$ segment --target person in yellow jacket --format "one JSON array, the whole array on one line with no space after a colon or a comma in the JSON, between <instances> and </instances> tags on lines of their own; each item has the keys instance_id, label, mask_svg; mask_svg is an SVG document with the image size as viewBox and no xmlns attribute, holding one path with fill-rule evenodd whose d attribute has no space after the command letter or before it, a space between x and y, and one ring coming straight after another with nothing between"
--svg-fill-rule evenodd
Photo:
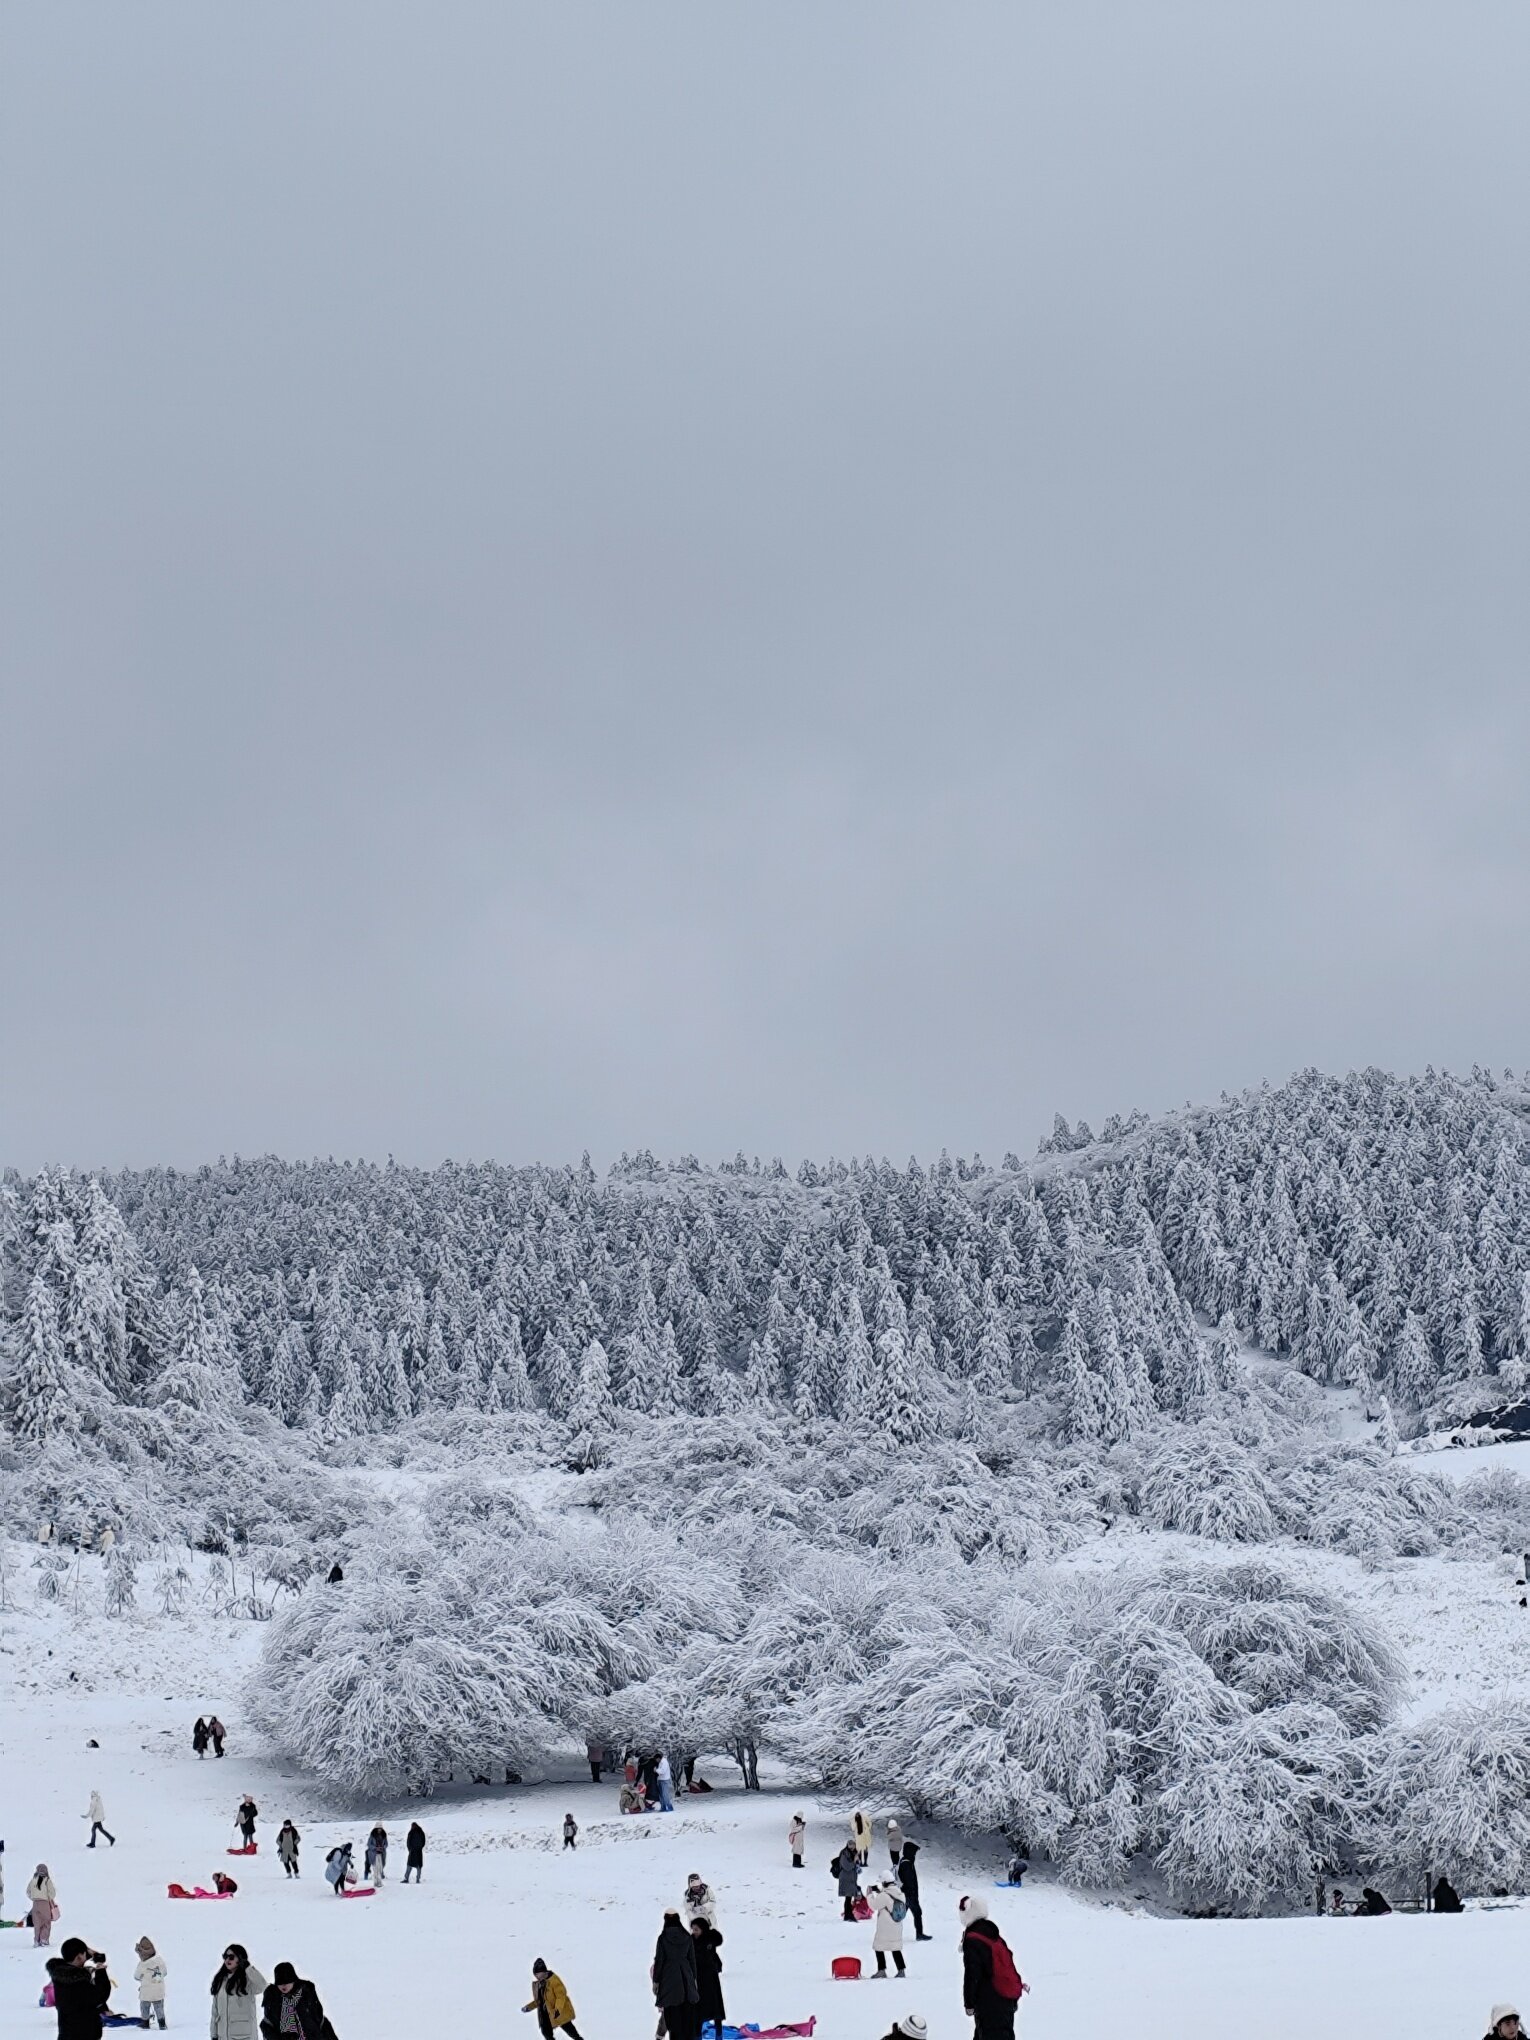
<instances>
[{"instance_id":1,"label":"person in yellow jacket","mask_svg":"<svg viewBox=\"0 0 1530 2040\"><path fill-rule=\"evenodd\" d=\"M560 1977L549 1969L540 1957L532 1965L533 1997L522 2009L526 2012L536 2011L540 2031L545 2040L552 2040L555 2033L561 2031L570 2036L570 2040L582 2040L574 2023L575 2011L567 1990Z\"/></svg>"}]
</instances>

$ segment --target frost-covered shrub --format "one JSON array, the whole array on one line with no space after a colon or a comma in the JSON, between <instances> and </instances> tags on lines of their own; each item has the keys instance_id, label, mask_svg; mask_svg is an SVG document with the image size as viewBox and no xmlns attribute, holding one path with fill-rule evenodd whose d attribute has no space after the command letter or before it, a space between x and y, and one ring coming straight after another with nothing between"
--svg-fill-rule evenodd
<instances>
[{"instance_id":1,"label":"frost-covered shrub","mask_svg":"<svg viewBox=\"0 0 1530 2040\"><path fill-rule=\"evenodd\" d=\"M1530 1889L1530 1703L1518 1700L1448 1709L1406 1727L1392 1727L1369 1739L1364 1747L1357 1844L1364 1859L1421 1877L1426 1871L1445 1872L1460 1887L1473 1891Z\"/></svg>"},{"instance_id":2,"label":"frost-covered shrub","mask_svg":"<svg viewBox=\"0 0 1530 2040\"><path fill-rule=\"evenodd\" d=\"M1390 1558L1427 1555L1460 1538L1468 1526L1457 1497L1448 1484L1410 1458L1385 1455L1367 1443L1328 1445L1298 1458L1274 1484L1280 1530L1302 1541L1359 1557Z\"/></svg>"},{"instance_id":3,"label":"frost-covered shrub","mask_svg":"<svg viewBox=\"0 0 1530 2040\"><path fill-rule=\"evenodd\" d=\"M1460 1484L1455 1494L1470 1530L1488 1551L1522 1553L1530 1548L1530 1482L1504 1465L1494 1466Z\"/></svg>"},{"instance_id":4,"label":"frost-covered shrub","mask_svg":"<svg viewBox=\"0 0 1530 2040\"><path fill-rule=\"evenodd\" d=\"M1164 1431L1144 1456L1138 1503L1146 1519L1160 1527L1231 1543L1266 1541L1275 1531L1275 1512L1271 1485L1255 1458L1218 1425L1205 1423Z\"/></svg>"}]
</instances>

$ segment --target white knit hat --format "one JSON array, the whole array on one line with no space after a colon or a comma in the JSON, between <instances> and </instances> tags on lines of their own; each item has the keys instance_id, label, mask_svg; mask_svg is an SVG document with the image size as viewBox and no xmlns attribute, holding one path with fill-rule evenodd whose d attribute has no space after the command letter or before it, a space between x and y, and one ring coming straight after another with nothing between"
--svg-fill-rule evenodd
<instances>
[{"instance_id":1,"label":"white knit hat","mask_svg":"<svg viewBox=\"0 0 1530 2040\"><path fill-rule=\"evenodd\" d=\"M927 2040L927 2026L925 2020L919 2015L911 2013L904 2015L894 2023L894 2032L905 2037L905 2040Z\"/></svg>"},{"instance_id":2,"label":"white knit hat","mask_svg":"<svg viewBox=\"0 0 1530 2040\"><path fill-rule=\"evenodd\" d=\"M1492 2008L1489 2021L1489 2032L1495 2029L1500 2022L1511 2017L1519 2017L1516 2007L1511 2004L1499 2004Z\"/></svg>"},{"instance_id":3,"label":"white knit hat","mask_svg":"<svg viewBox=\"0 0 1530 2040\"><path fill-rule=\"evenodd\" d=\"M987 1919L989 1915L989 1908L986 1900L981 1894L963 1895L960 1900L958 1910L960 1919L964 1925L976 1920Z\"/></svg>"}]
</instances>

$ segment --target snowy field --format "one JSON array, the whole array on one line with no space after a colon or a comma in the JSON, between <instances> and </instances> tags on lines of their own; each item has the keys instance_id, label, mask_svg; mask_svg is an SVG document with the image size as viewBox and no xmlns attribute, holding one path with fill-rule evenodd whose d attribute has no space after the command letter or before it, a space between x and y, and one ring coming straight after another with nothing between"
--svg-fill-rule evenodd
<instances>
[{"instance_id":1,"label":"snowy field","mask_svg":"<svg viewBox=\"0 0 1530 2040\"><path fill-rule=\"evenodd\" d=\"M718 1888L729 2016L764 2023L818 2018L818 2040L878 2040L901 2010L919 2010L934 2036L964 2035L954 1909L962 1891L984 1889L1030 1983L1019 2030L1035 2037L1125 2030L1142 2040L1238 2032L1270 2040L1384 2030L1391 2040L1477 2040L1492 2001L1530 1993L1530 1938L1523 1906L1378 1920L1193 1921L1080 1898L1039 1880L1019 1895L991 1888L993 1854L969 1840L927 1829L921 1872L930 1944L908 1943L909 1981L831 1983L830 1958L858 1952L870 1971L870 1926L843 1926L826 1864L845 1833L843 1813L775 1779L758 1796L738 1791L730 1765L705 1766L717 1790L668 1817L619 1818L609 1782L596 1789L571 1752L565 1781L456 1793L348 1812L251 1744L239 1694L261 1638L258 1626L203 1618L101 1617L24 1606L0 1617L5 1917L21 1913L25 1879L40 1858L53 1868L62 1910L53 1944L76 1932L109 1953L119 2007L132 2009L132 1942L147 1932L169 1961L171 2028L204 2032L209 1979L226 1940L244 1941L263 1974L284 1958L315 1979L341 2039L517 2032L532 1959L541 1954L569 1983L585 2040L647 2040L654 2027L646 1971L661 1914L694 1868ZM1523 1618L1490 1567L1426 1565L1371 1582L1377 1605L1413 1611L1416 1671L1435 1637L1434 1684L1451 1684L1448 1662L1467 1647L1468 1685L1488 1691ZM384 1819L394 1842L393 1874L378 1899L338 1904L321 1879L324 1850ZM0 2034L47 2035L54 2018L37 2006L44 1958L25 1929L0 1933ZM253 1860L227 1860L234 1804L247 1789L261 1806L262 1852ZM191 1719L215 1708L232 1730L228 1758L198 1762L188 1747ZM206 1883L220 1866L240 1879L238 1896L218 1904L168 1901L167 1882ZM431 1837L424 1885L402 1888L401 1835L416 1814ZM303 1832L303 1880L288 1884L272 1851L276 1827L289 1814ZM86 1850L83 1814L92 1787L101 1791L118 1847ZM810 1821L806 1870L791 1871L784 1828L799 1807ZM583 1827L577 1854L560 1851L561 1817L571 1809Z\"/></svg>"}]
</instances>

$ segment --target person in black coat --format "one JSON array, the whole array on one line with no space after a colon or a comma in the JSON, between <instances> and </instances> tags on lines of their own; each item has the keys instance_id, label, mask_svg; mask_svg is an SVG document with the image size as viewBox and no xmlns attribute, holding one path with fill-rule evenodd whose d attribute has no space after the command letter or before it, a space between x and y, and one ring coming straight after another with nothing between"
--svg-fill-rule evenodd
<instances>
[{"instance_id":1,"label":"person in black coat","mask_svg":"<svg viewBox=\"0 0 1530 2040\"><path fill-rule=\"evenodd\" d=\"M916 1941L928 1941L934 1938L924 1932L917 1862L920 1843L906 1838L902 1844L896 1872L915 1931Z\"/></svg>"},{"instance_id":2,"label":"person in black coat","mask_svg":"<svg viewBox=\"0 0 1530 2040\"><path fill-rule=\"evenodd\" d=\"M665 2031L670 2040L699 2040L700 2008L694 1941L675 1910L666 1911L651 1970L655 2002L662 2013Z\"/></svg>"},{"instance_id":3,"label":"person in black coat","mask_svg":"<svg viewBox=\"0 0 1530 2040\"><path fill-rule=\"evenodd\" d=\"M1380 1892L1364 1886L1360 1903L1356 1909L1357 1916L1383 1916L1392 1913L1392 1907Z\"/></svg>"},{"instance_id":4,"label":"person in black coat","mask_svg":"<svg viewBox=\"0 0 1530 2040\"><path fill-rule=\"evenodd\" d=\"M699 2032L704 2037L708 2025L716 2025L716 2040L721 2040L725 2014L721 1977L722 1964L718 1952L724 1940L721 1932L700 1916L692 1920L691 1927L698 1991Z\"/></svg>"},{"instance_id":5,"label":"person in black coat","mask_svg":"<svg viewBox=\"0 0 1530 2040\"><path fill-rule=\"evenodd\" d=\"M407 1884L412 1877L416 1883L422 1882L423 1863L427 1836L417 1821L411 1823L406 1836L406 1867L403 1881Z\"/></svg>"},{"instance_id":6,"label":"person in black coat","mask_svg":"<svg viewBox=\"0 0 1530 2040\"><path fill-rule=\"evenodd\" d=\"M1431 1909L1438 1913L1461 1913L1464 1909L1460 1895L1442 1874L1433 1888L1431 1895Z\"/></svg>"},{"instance_id":7,"label":"person in black coat","mask_svg":"<svg viewBox=\"0 0 1530 2040\"><path fill-rule=\"evenodd\" d=\"M1002 1996L995 1986L993 1962L995 1943L1001 1939L998 1928L987 1916L970 1916L962 1937L964 2007L974 2018L974 2040L1014 2040L1017 2001Z\"/></svg>"},{"instance_id":8,"label":"person in black coat","mask_svg":"<svg viewBox=\"0 0 1530 2040\"><path fill-rule=\"evenodd\" d=\"M85 1941L73 1936L62 1944L59 1954L46 1962L47 1973L53 1986L59 2040L101 2040L103 2030L101 2014L110 1997L111 1985L103 1955L91 1951Z\"/></svg>"},{"instance_id":9,"label":"person in black coat","mask_svg":"<svg viewBox=\"0 0 1530 2040\"><path fill-rule=\"evenodd\" d=\"M291 2040L294 2032L299 2040L337 2040L313 1983L299 1977L291 1962L278 1962L273 1971L273 1979L261 1997L260 2030L264 2040ZM293 2024L283 2028L284 2005L290 2005Z\"/></svg>"}]
</instances>

